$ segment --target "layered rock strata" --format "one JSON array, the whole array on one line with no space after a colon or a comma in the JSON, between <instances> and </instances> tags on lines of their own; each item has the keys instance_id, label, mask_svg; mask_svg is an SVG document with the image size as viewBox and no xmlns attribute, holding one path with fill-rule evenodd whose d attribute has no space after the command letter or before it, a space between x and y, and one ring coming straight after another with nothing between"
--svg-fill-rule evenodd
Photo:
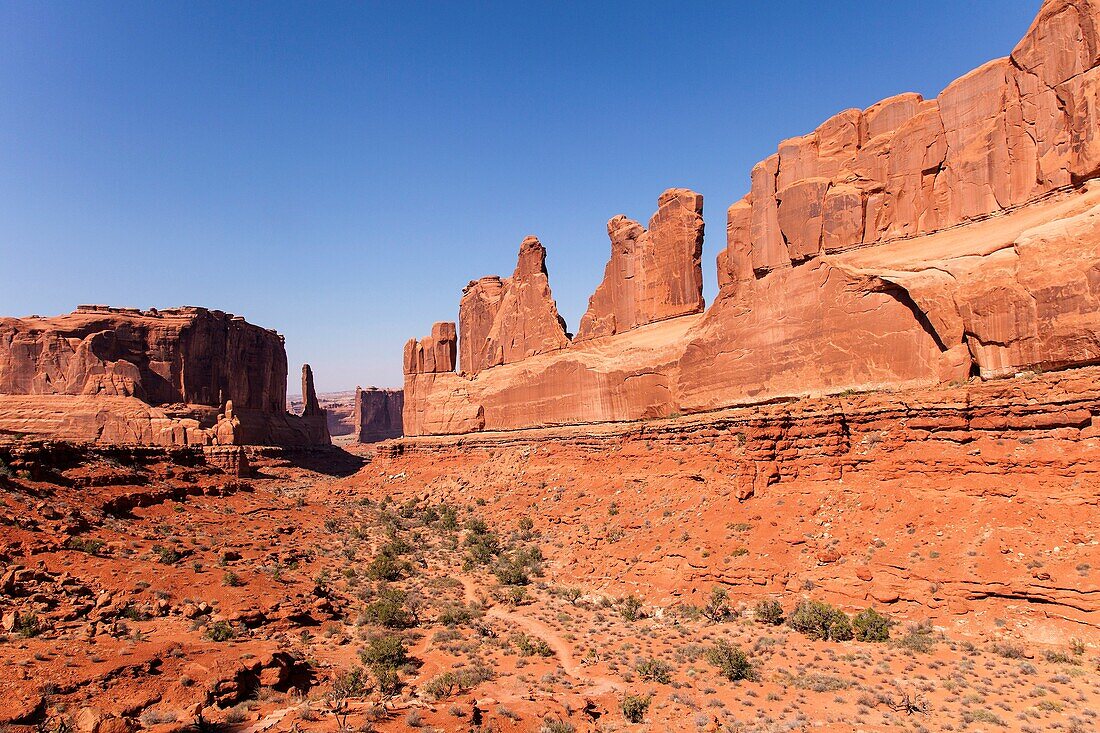
<instances>
[{"instance_id":1,"label":"layered rock strata","mask_svg":"<svg viewBox=\"0 0 1100 733\"><path fill-rule=\"evenodd\" d=\"M959 634L1002 633L1047 644L1065 644L1072 638L1100 638L1100 578L1093 570L1100 527L1095 488L1100 478L1100 366L1009 379L773 402L661 420L410 438L389 443L375 460L375 470L356 476L362 492L457 502L486 498L490 522L528 514L538 526L553 527L566 551L552 581L560 585L587 583L613 597L644 592L655 605L702 604L714 585L723 585L751 605L753 597L792 599L812 588L815 596L857 611L869 605L914 620L929 618Z\"/></svg>"},{"instance_id":2,"label":"layered rock strata","mask_svg":"<svg viewBox=\"0 0 1100 733\"><path fill-rule=\"evenodd\" d=\"M1048 0L1012 54L962 76L931 101L909 93L831 117L812 133L781 142L777 152L752 169L750 192L727 211L727 243L717 260L720 295L702 315L691 262L702 234L701 197L679 188L664 193L648 231L622 217L611 220L612 258L574 340L541 353L528 348L477 361L475 348L488 321L496 343L525 338L525 319L503 319L493 280L472 282L460 309L458 340L471 340L471 368L458 375L444 369L406 371L405 433L414 435L636 419L853 390L908 388L1100 363L1100 190L1094 180L1100 171L1100 3L1083 0Z\"/></svg>"},{"instance_id":3,"label":"layered rock strata","mask_svg":"<svg viewBox=\"0 0 1100 733\"><path fill-rule=\"evenodd\" d=\"M219 311L193 307L149 311L83 305L71 314L50 318L0 318L0 436L46 436L84 442L172 445L227 445L252 444L313 445L328 441L309 432L305 422L285 413L287 362L281 335L248 323L242 318Z\"/></svg>"}]
</instances>

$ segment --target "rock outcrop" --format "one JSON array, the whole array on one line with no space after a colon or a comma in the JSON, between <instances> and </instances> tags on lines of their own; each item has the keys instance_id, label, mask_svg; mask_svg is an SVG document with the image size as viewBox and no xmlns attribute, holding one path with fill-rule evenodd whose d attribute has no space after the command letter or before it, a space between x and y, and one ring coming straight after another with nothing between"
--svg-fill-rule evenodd
<instances>
[{"instance_id":1,"label":"rock outcrop","mask_svg":"<svg viewBox=\"0 0 1100 733\"><path fill-rule=\"evenodd\" d=\"M702 312L704 306L701 262L704 228L702 214L703 196L686 189L671 189L660 195L657 211L650 220L648 229L622 215L614 217L607 225L611 246L611 255L602 281L593 295L578 328L577 341L624 332L635 327L683 315Z\"/></svg>"},{"instance_id":2,"label":"rock outcrop","mask_svg":"<svg viewBox=\"0 0 1100 733\"><path fill-rule=\"evenodd\" d=\"M521 244L516 268L512 277L507 279L492 275L470 283L463 292L459 313L460 350L462 356L461 367L464 374L473 375L489 367L510 363L563 348L570 343L564 321L560 316L551 294L545 262L546 250L537 237L529 236Z\"/></svg>"},{"instance_id":3,"label":"rock outcrop","mask_svg":"<svg viewBox=\"0 0 1100 733\"><path fill-rule=\"evenodd\" d=\"M469 367L460 375L443 368L406 381L405 433L411 435L639 419L828 393L916 387L1100 363L1100 183L1100 8L1094 0L1048 0L1011 56L991 62L953 82L933 101L908 93L835 115L809 134L781 142L776 153L752 168L750 192L727 211L727 245L717 258L720 295L704 314L698 293L696 255L702 235L701 197L680 188L664 193L648 231L622 217L611 220L612 256L575 339L531 340L529 322L509 297L509 281L482 279L467 288L460 311L460 340L470 342Z\"/></svg>"},{"instance_id":4,"label":"rock outcrop","mask_svg":"<svg viewBox=\"0 0 1100 733\"><path fill-rule=\"evenodd\" d=\"M252 444L313 445L322 442L309 434L302 422L285 412L287 361L282 337L276 332L249 324L242 318L219 311L193 307L149 311L101 306L82 306L71 314L50 318L0 318L0 435L44 435L76 441L169 445L229 445Z\"/></svg>"},{"instance_id":5,"label":"rock outcrop","mask_svg":"<svg viewBox=\"0 0 1100 733\"><path fill-rule=\"evenodd\" d=\"M403 400L403 390L369 387L365 389L356 387L354 413L354 426L353 435L358 443L371 443L403 436L402 418Z\"/></svg>"},{"instance_id":6,"label":"rock outcrop","mask_svg":"<svg viewBox=\"0 0 1100 733\"><path fill-rule=\"evenodd\" d=\"M303 412L301 416L302 422L308 432L311 444L323 445L332 442L328 429L326 412L320 407L315 387L312 370L308 363L302 366L302 384Z\"/></svg>"}]
</instances>

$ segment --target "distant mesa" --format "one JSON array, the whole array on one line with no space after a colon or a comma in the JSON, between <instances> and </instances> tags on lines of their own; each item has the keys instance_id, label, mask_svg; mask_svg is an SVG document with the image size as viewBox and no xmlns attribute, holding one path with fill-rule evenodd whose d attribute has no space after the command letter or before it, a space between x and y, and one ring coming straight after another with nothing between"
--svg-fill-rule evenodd
<instances>
[{"instance_id":1,"label":"distant mesa","mask_svg":"<svg viewBox=\"0 0 1100 733\"><path fill-rule=\"evenodd\" d=\"M197 307L143 310L96 305L79 307L73 313L56 317L0 318L0 437L46 437L79 442L173 446L277 445L299 447L329 444L324 414L316 404L301 418L286 413L287 360L282 336L229 313ZM313 390L311 369L303 369L303 387Z\"/></svg>"},{"instance_id":2,"label":"distant mesa","mask_svg":"<svg viewBox=\"0 0 1100 733\"><path fill-rule=\"evenodd\" d=\"M720 294L705 312L701 288L702 196L681 187L663 192L647 228L622 215L609 221L610 259L574 337L570 337L550 292L545 250L535 237L525 239L513 277L486 276L471 282L460 297L458 323L437 323L430 336L406 345L404 432L409 435L449 434L662 417L785 398L864 390L917 387L1100 363L1100 90L1100 3L1089 0L1048 0L1010 56L989 62L948 85L935 100L908 93L835 115L808 134L780 142L777 152L752 168L750 192L727 211L726 246L716 260Z\"/></svg>"}]
</instances>

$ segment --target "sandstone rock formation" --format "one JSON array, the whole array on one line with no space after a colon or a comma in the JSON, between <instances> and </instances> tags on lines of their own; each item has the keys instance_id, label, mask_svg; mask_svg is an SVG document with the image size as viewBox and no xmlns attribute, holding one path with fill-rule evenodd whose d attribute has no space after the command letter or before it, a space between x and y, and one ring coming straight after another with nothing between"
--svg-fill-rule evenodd
<instances>
[{"instance_id":1,"label":"sandstone rock formation","mask_svg":"<svg viewBox=\"0 0 1100 733\"><path fill-rule=\"evenodd\" d=\"M353 435L356 441L362 443L371 443L403 436L402 420L403 396L402 390L384 389L369 387L365 389L357 387L355 394L354 421Z\"/></svg>"},{"instance_id":2,"label":"sandstone rock formation","mask_svg":"<svg viewBox=\"0 0 1100 733\"><path fill-rule=\"evenodd\" d=\"M438 322L433 325L430 335L421 340L411 339L405 344L404 359L404 374L428 374L440 372L453 372L456 365L457 334L454 322Z\"/></svg>"},{"instance_id":3,"label":"sandstone rock formation","mask_svg":"<svg viewBox=\"0 0 1100 733\"><path fill-rule=\"evenodd\" d=\"M635 327L678 316L701 312L704 307L701 262L704 228L702 216L703 196L686 189L668 189L658 199L658 210L650 220L648 229L622 215L609 220L607 227L611 243L611 257L606 268L603 280L589 301L588 309L581 320L575 341L624 332Z\"/></svg>"},{"instance_id":4,"label":"sandstone rock formation","mask_svg":"<svg viewBox=\"0 0 1100 733\"><path fill-rule=\"evenodd\" d=\"M306 364L302 366L302 394L304 407L301 418L304 425L309 434L311 444L321 445L330 443L331 439L328 431L327 416L319 404L310 365Z\"/></svg>"},{"instance_id":5,"label":"sandstone rock formation","mask_svg":"<svg viewBox=\"0 0 1100 733\"><path fill-rule=\"evenodd\" d=\"M287 361L281 335L248 323L242 318L219 311L193 307L150 311L83 305L71 314L50 318L0 318L0 435L47 435L68 440L166 445L259 444L309 445L318 443L304 428L303 423L285 412Z\"/></svg>"},{"instance_id":6,"label":"sandstone rock formation","mask_svg":"<svg viewBox=\"0 0 1100 733\"><path fill-rule=\"evenodd\" d=\"M564 348L569 342L564 321L559 315L550 291L545 261L546 249L536 237L530 235L521 243L516 270L509 280L492 275L470 283L464 291L460 304L459 327L462 372L472 376L488 367L515 362L536 355Z\"/></svg>"},{"instance_id":7,"label":"sandstone rock formation","mask_svg":"<svg viewBox=\"0 0 1100 733\"><path fill-rule=\"evenodd\" d=\"M717 258L720 295L702 316L693 263L701 235L701 197L679 188L665 193L648 231L622 217L610 222L612 258L572 344L557 336L531 348L530 307L518 308L507 281L484 279L468 286L459 312L464 374L434 368L406 381L405 434L446 433L635 419L852 390L913 387L1100 363L1100 186L1094 180L1100 173L1100 3L1091 0L1048 0L1010 57L990 62L953 82L934 100L904 93L861 110L843 110L809 134L781 142L777 152L752 168L750 193L728 209L726 247ZM550 297L530 298L536 309Z\"/></svg>"}]
</instances>

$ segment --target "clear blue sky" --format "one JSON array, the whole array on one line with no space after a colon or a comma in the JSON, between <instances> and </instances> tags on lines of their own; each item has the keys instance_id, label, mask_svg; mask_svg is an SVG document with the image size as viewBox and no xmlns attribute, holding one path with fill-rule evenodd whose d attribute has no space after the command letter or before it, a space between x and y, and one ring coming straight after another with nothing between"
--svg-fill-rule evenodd
<instances>
[{"instance_id":1,"label":"clear blue sky","mask_svg":"<svg viewBox=\"0 0 1100 733\"><path fill-rule=\"evenodd\" d=\"M0 2L0 314L62 313L83 302L145 307L196 304L228 310L285 334L293 382L300 362L312 362L321 391L401 383L401 348L407 337L426 334L434 320L455 320L460 290L468 280L490 273L510 274L523 235L537 234L548 248L551 284L561 312L574 330L609 256L605 222L619 212L646 222L662 189L686 185L704 194L707 234L704 263L709 301L715 291L714 257L724 243L724 209L747 190L750 166L775 150L780 139L810 131L828 115L906 90L934 96L949 80L1012 49L1038 9L1040 0L761 2L333 3Z\"/></svg>"}]
</instances>

